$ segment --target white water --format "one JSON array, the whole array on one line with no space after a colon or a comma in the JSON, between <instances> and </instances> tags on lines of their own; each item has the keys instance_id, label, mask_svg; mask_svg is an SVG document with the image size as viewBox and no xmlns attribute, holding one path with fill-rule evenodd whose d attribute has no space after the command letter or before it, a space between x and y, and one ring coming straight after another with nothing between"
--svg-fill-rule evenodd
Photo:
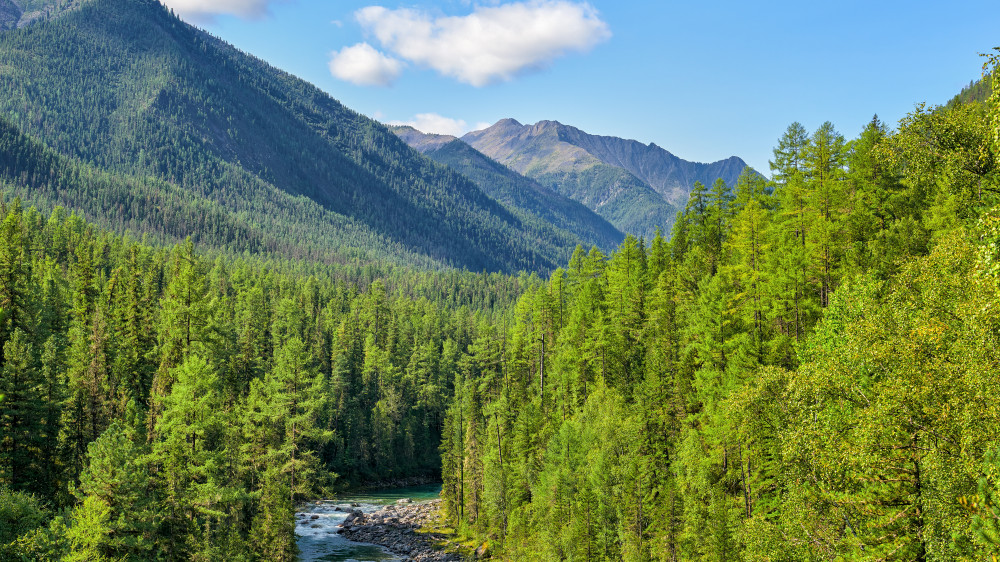
<instances>
[{"instance_id":1,"label":"white water","mask_svg":"<svg viewBox=\"0 0 1000 562\"><path fill-rule=\"evenodd\" d=\"M350 562L401 561L384 547L353 542L337 534L338 525L343 522L353 509L360 509L366 513L374 511L380 507L372 504L363 504L358 508L352 508L349 503L343 503L335 501L325 501L312 503L302 507L300 512L296 514L297 519L296 532L301 561Z\"/></svg>"},{"instance_id":2,"label":"white water","mask_svg":"<svg viewBox=\"0 0 1000 562\"><path fill-rule=\"evenodd\" d=\"M318 501L301 506L296 516L296 532L301 561L346 562L385 562L402 560L383 547L375 545L352 542L337 533L338 527L354 509L359 509L367 513L373 512L384 505L392 503L398 499L409 498L419 501L433 499L440 491L440 486L425 486L416 488L403 488L333 500ZM361 507L350 507L356 503Z\"/></svg>"}]
</instances>

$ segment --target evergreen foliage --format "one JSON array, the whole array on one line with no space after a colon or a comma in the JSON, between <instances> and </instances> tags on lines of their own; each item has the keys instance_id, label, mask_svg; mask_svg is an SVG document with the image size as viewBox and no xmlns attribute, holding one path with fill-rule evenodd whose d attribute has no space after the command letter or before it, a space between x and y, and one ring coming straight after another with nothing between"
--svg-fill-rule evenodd
<instances>
[{"instance_id":1,"label":"evergreen foliage","mask_svg":"<svg viewBox=\"0 0 1000 562\"><path fill-rule=\"evenodd\" d=\"M3 522L3 558L86 560L233 559L294 560L294 504L353 484L411 476L434 477L441 463L438 448L453 390L451 376L466 348L502 314L522 287L538 285L537 279L450 273L401 273L372 281L366 291L337 277L341 270L269 263L260 258L203 257L190 239L170 248L156 248L99 230L59 208L47 217L16 202L1 207L0 276L2 359L0 377L0 518Z\"/></svg>"},{"instance_id":2,"label":"evergreen foliage","mask_svg":"<svg viewBox=\"0 0 1000 562\"><path fill-rule=\"evenodd\" d=\"M983 560L998 554L1000 415L995 396L1000 376L1000 88L981 101L915 110L892 131L876 117L850 142L827 122L811 133L795 122L777 142L770 183L748 169L733 186L696 183L670 234L626 239L611 253L581 247L547 277L412 270L366 261L392 255L404 264L548 268L548 253L532 253L537 241L515 239L517 217L473 188L471 183L398 147L394 136L301 84L180 23L161 7L127 0L92 0L54 22L0 34L1 81L11 96L0 101L0 176L7 193L26 195L0 204L0 558L16 560L294 560L295 503L352 484L416 475L442 477L445 514L462 533L487 542L498 556L520 560ZM247 213L270 212L293 200L310 217L341 215L344 194L372 214L352 216L365 259L330 258L317 222L246 222ZM296 156L230 139L261 129ZM344 189L336 196L315 187L323 176ZM92 54L74 69L56 54ZM1000 81L1000 61L993 55L986 80ZM58 205L72 202L100 225ZM238 90L242 104L216 103ZM416 223L392 224L416 209ZM125 230L151 234L138 243Z\"/></svg>"},{"instance_id":3,"label":"evergreen foliage","mask_svg":"<svg viewBox=\"0 0 1000 562\"><path fill-rule=\"evenodd\" d=\"M0 118L0 188L45 211L60 205L119 232L154 235L173 243L189 236L212 247L332 261L384 261L426 267L450 266L479 271L549 270L569 256L576 240L562 228L516 216L464 177L415 153L385 127L342 106L317 88L276 69L181 21L159 3L142 0L89 0L58 18L0 33Z\"/></svg>"},{"instance_id":4,"label":"evergreen foliage","mask_svg":"<svg viewBox=\"0 0 1000 562\"><path fill-rule=\"evenodd\" d=\"M669 241L658 235L647 245L629 237L611 256L578 253L544 285L526 290L515 309L515 321L504 330L483 334L470 351L473 367L456 374L455 400L447 412L442 450L446 513L461 531L487 541L505 557L522 560L983 560L997 552L996 459L1000 422L993 397L997 383L998 221L997 128L1000 106L993 100L913 111L893 132L876 118L850 143L829 122L810 133L794 122L775 147L771 183L748 170L732 189L696 183Z\"/></svg>"}]
</instances>

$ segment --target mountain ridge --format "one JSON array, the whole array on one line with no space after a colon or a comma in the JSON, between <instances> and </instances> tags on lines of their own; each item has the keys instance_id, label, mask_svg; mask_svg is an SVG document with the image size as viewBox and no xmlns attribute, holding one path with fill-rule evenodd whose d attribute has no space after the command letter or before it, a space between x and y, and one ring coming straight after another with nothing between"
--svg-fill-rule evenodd
<instances>
[{"instance_id":1,"label":"mountain ridge","mask_svg":"<svg viewBox=\"0 0 1000 562\"><path fill-rule=\"evenodd\" d=\"M486 154L522 172L539 172L535 166L543 165L543 171L551 171L551 162L541 163L522 157L524 146L539 138L549 138L569 146L558 146L559 150L575 157L571 165L577 170L599 162L626 170L666 197L672 205L683 206L695 180L709 186L717 177L721 177L730 185L734 185L735 179L748 165L736 155L709 164L684 160L654 143L644 144L639 141L619 137L589 134L578 128L552 120L543 120L531 125L524 125L512 118L506 118L483 130L468 133L461 138Z\"/></svg>"},{"instance_id":2,"label":"mountain ridge","mask_svg":"<svg viewBox=\"0 0 1000 562\"><path fill-rule=\"evenodd\" d=\"M623 232L650 237L658 230L667 231L671 228L678 212L684 206L696 180L709 187L719 177L731 188L747 166L743 160L735 156L712 163L689 162L652 143L647 144L617 137L593 135L552 119L525 125L512 118L506 118L485 129L469 132L461 139L484 154L558 192L582 203L608 220Z\"/></svg>"},{"instance_id":3,"label":"mountain ridge","mask_svg":"<svg viewBox=\"0 0 1000 562\"><path fill-rule=\"evenodd\" d=\"M0 34L0 88L9 93L0 100L0 109L20 130L62 154L108 172L163 180L236 211L251 222L265 209L288 207L289 198L301 201L306 215L320 217L332 212L371 231L346 245L362 245L364 237L386 238L432 260L464 269L493 271L548 270L565 261L576 245L549 225L527 224L463 176L420 155L382 125L346 107L321 90L185 23L157 2L142 0L90 0L58 17ZM323 221L317 219L311 241L332 246Z\"/></svg>"},{"instance_id":4,"label":"mountain ridge","mask_svg":"<svg viewBox=\"0 0 1000 562\"><path fill-rule=\"evenodd\" d=\"M489 128L468 133L461 139L487 156L536 181L547 188L581 203L606 219L622 232L652 236L656 229L669 230L678 210L648 185L623 168L607 164L585 150L560 138L559 126L553 121L542 121L532 125L523 125L513 118L507 118L499 121Z\"/></svg>"},{"instance_id":5,"label":"mountain ridge","mask_svg":"<svg viewBox=\"0 0 1000 562\"><path fill-rule=\"evenodd\" d=\"M596 246L609 251L618 245L625 235L604 218L577 201L559 194L550 189L479 152L467 143L451 135L426 134L408 126L398 126L391 129L409 145L432 159L457 171L474 182L491 197L517 210L566 230L576 235L584 246Z\"/></svg>"},{"instance_id":6,"label":"mountain ridge","mask_svg":"<svg viewBox=\"0 0 1000 562\"><path fill-rule=\"evenodd\" d=\"M675 206L683 206L694 182L699 181L706 185L711 185L715 178L723 177L729 186L735 184L735 179L747 165L743 160L735 156L709 163L696 162L684 160L654 143L644 144L635 140L588 134L579 129L556 122L561 140L580 147L606 164L623 168L645 182ZM666 169L661 165L667 161L670 166Z\"/></svg>"}]
</instances>

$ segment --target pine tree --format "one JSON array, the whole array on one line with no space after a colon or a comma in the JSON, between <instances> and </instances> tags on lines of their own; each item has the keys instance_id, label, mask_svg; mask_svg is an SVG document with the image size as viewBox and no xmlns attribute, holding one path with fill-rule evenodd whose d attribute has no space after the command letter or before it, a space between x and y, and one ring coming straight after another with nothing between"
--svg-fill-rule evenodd
<instances>
[{"instance_id":1,"label":"pine tree","mask_svg":"<svg viewBox=\"0 0 1000 562\"><path fill-rule=\"evenodd\" d=\"M632 388L639 382L643 370L642 361L645 352L641 336L645 321L645 302L647 290L647 261L645 249L635 237L628 236L611 259L606 270L607 285L606 296L608 319L611 329L608 347L610 357L607 381L608 385L617 388L627 396L631 395Z\"/></svg>"},{"instance_id":2,"label":"pine tree","mask_svg":"<svg viewBox=\"0 0 1000 562\"><path fill-rule=\"evenodd\" d=\"M155 428L156 439L152 448L152 457L157 464L157 475L164 489L164 532L170 539L168 548L174 557L192 556L192 544L176 543L174 537L197 536L195 543L211 543L235 524L242 493L231 486L225 470L228 464L227 444L231 418L225 409L218 377L213 366L196 354L190 354L171 376L175 381L169 395L163 399L163 412Z\"/></svg>"},{"instance_id":3,"label":"pine tree","mask_svg":"<svg viewBox=\"0 0 1000 562\"><path fill-rule=\"evenodd\" d=\"M5 397L0 404L0 427L3 431L0 437L0 483L15 490L36 491L44 490L47 483L40 480L46 469L40 463L44 454L41 448L44 443L45 427L44 379L38 369L32 345L27 334L16 327L3 348L5 360L0 376L0 391Z\"/></svg>"},{"instance_id":4,"label":"pine tree","mask_svg":"<svg viewBox=\"0 0 1000 562\"><path fill-rule=\"evenodd\" d=\"M88 560L132 558L142 559L154 556L161 546L153 540L156 530L154 500L156 496L142 446L135 443L135 434L114 421L102 435L88 446L88 465L80 477L80 484L75 493L80 502L73 510L71 518L72 523L68 534L72 544L71 560ZM168 548L167 553L176 552Z\"/></svg>"},{"instance_id":5,"label":"pine tree","mask_svg":"<svg viewBox=\"0 0 1000 562\"><path fill-rule=\"evenodd\" d=\"M811 137L804 153L805 176L809 192L809 202L813 232L810 251L814 276L818 278L820 307L826 307L839 279L839 269L844 242L844 231L843 218L846 202L844 166L846 162L844 137L835 130L830 122L824 122Z\"/></svg>"},{"instance_id":6,"label":"pine tree","mask_svg":"<svg viewBox=\"0 0 1000 562\"><path fill-rule=\"evenodd\" d=\"M162 303L161 321L159 326L157 350L159 357L159 366L154 376L151 390L153 399L149 420L151 430L155 425L162 410L159 400L168 395L173 384L174 367L179 366L193 352L197 352L209 343L206 328L209 318L206 299L207 290L203 265L194 252L193 242L189 239L182 245L176 246L171 253L170 276Z\"/></svg>"},{"instance_id":7,"label":"pine tree","mask_svg":"<svg viewBox=\"0 0 1000 562\"><path fill-rule=\"evenodd\" d=\"M773 181L780 185L785 185L796 175L803 171L804 152L808 141L808 134L804 127L798 122L792 122L778 141L778 146L773 149L774 160L769 161Z\"/></svg>"}]
</instances>

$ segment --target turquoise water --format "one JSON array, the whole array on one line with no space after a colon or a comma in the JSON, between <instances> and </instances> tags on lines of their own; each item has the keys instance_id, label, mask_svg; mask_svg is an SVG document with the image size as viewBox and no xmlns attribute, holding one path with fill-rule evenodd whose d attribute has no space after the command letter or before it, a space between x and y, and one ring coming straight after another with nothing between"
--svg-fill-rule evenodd
<instances>
[{"instance_id":1,"label":"turquoise water","mask_svg":"<svg viewBox=\"0 0 1000 562\"><path fill-rule=\"evenodd\" d=\"M433 500L439 498L442 488L441 483L421 486L380 490L356 494L345 494L338 497L337 501L346 502L364 503L378 505L385 505L393 503L400 499L408 498L416 502L421 502Z\"/></svg>"},{"instance_id":2,"label":"turquoise water","mask_svg":"<svg viewBox=\"0 0 1000 562\"><path fill-rule=\"evenodd\" d=\"M414 487L389 489L355 494L347 493L335 499L311 502L302 506L296 515L296 532L301 561L344 562L384 562L402 560L381 546L351 542L337 534L338 525L343 522L353 509L360 509L365 512L372 512L383 506L407 497L415 502L429 501L438 498L441 490L440 484ZM350 507L358 503L360 507Z\"/></svg>"}]
</instances>

